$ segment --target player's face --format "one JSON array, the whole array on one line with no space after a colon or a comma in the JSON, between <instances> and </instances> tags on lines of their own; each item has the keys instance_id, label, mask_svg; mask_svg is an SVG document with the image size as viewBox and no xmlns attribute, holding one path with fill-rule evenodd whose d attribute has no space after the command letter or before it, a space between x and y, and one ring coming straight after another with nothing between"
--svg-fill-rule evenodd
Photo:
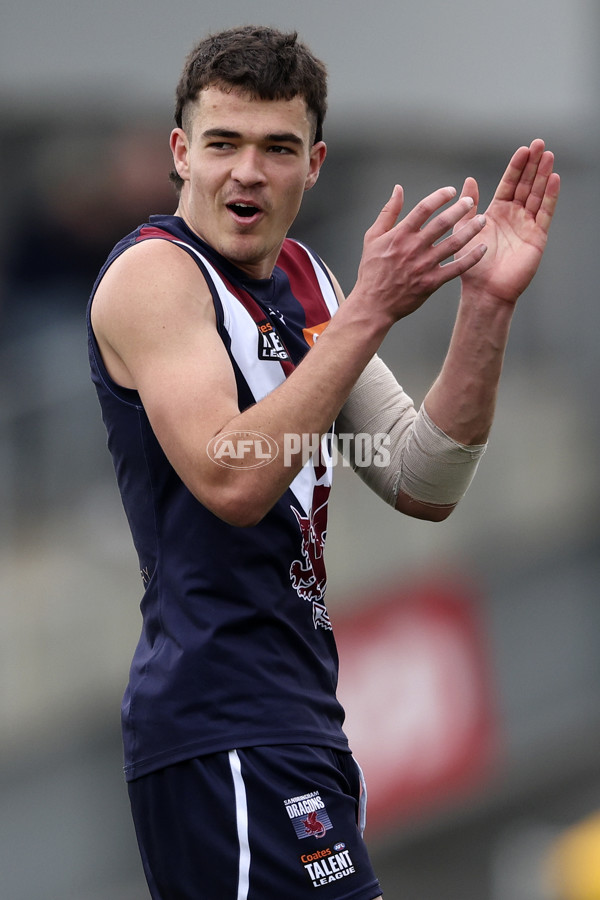
<instances>
[{"instance_id":1,"label":"player's face","mask_svg":"<svg viewBox=\"0 0 600 900\"><path fill-rule=\"evenodd\" d=\"M264 278L270 275L287 232L298 212L304 192L315 184L326 150L324 142L312 145L312 126L304 99L297 96L290 100L270 101L252 98L237 92L210 87L202 92L192 113L191 136L176 128L171 137L171 145L177 170L184 181L178 212L198 235L229 260L255 278Z\"/></svg>"}]
</instances>

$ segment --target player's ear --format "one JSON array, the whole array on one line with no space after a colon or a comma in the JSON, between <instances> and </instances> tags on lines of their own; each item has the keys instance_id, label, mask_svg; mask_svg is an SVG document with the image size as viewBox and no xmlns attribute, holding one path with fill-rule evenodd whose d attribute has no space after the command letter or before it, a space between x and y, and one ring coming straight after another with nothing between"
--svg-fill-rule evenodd
<instances>
[{"instance_id":1,"label":"player's ear","mask_svg":"<svg viewBox=\"0 0 600 900\"><path fill-rule=\"evenodd\" d=\"M180 128L176 128L171 132L170 139L170 145L173 157L175 169L178 175L184 180L189 180L189 140L184 130Z\"/></svg>"},{"instance_id":2,"label":"player's ear","mask_svg":"<svg viewBox=\"0 0 600 900\"><path fill-rule=\"evenodd\" d=\"M310 152L310 161L309 170L305 184L305 190L308 190L314 186L318 178L321 167L325 159L327 153L327 149L326 145L322 140L312 145Z\"/></svg>"}]
</instances>

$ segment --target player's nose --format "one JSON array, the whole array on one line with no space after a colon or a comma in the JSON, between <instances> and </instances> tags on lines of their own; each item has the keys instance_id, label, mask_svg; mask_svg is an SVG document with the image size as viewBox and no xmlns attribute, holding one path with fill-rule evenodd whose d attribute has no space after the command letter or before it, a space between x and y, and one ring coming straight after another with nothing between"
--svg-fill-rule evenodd
<instances>
[{"instance_id":1,"label":"player's nose","mask_svg":"<svg viewBox=\"0 0 600 900\"><path fill-rule=\"evenodd\" d=\"M240 150L236 155L233 167L231 172L232 178L240 184L247 186L264 183L265 179L264 167L261 153L258 148L249 146Z\"/></svg>"}]
</instances>

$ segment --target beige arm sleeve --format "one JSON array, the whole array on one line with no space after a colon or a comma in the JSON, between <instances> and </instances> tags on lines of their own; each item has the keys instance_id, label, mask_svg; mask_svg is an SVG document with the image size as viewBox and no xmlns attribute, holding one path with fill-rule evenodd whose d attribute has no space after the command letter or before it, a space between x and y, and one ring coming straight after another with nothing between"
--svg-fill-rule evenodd
<instances>
[{"instance_id":1,"label":"beige arm sleeve","mask_svg":"<svg viewBox=\"0 0 600 900\"><path fill-rule=\"evenodd\" d=\"M429 417L423 404L418 413L411 399L398 384L392 373L378 356L374 356L361 375L337 419L336 428L338 439L353 468L366 484L389 504L395 506L398 494L401 490L414 499L432 505L455 505L462 497L470 484L487 445L466 446L456 442L437 427ZM363 465L356 455L356 437L368 435L375 444L387 450L386 465L381 465L381 451L377 464Z\"/></svg>"}]
</instances>

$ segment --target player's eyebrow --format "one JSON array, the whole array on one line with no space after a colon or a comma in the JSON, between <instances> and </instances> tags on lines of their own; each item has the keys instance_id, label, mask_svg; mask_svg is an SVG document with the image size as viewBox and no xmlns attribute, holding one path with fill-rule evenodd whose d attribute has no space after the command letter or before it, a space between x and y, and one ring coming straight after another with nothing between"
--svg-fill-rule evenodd
<instances>
[{"instance_id":1,"label":"player's eyebrow","mask_svg":"<svg viewBox=\"0 0 600 900\"><path fill-rule=\"evenodd\" d=\"M301 147L303 143L302 137L292 132L283 132L281 133L269 133L264 136L265 142L272 143L290 143ZM232 130L219 127L216 127L205 130L202 134L203 139L217 138L230 139L239 139L243 137L242 133Z\"/></svg>"},{"instance_id":2,"label":"player's eyebrow","mask_svg":"<svg viewBox=\"0 0 600 900\"><path fill-rule=\"evenodd\" d=\"M226 138L241 138L241 133L223 128L215 127L217 128L206 129L202 134L202 138L215 138L219 137Z\"/></svg>"},{"instance_id":3,"label":"player's eyebrow","mask_svg":"<svg viewBox=\"0 0 600 900\"><path fill-rule=\"evenodd\" d=\"M301 138L297 134L289 132L282 133L277 133L266 135L266 139L270 142L275 143L289 143L301 146L303 142Z\"/></svg>"}]
</instances>

